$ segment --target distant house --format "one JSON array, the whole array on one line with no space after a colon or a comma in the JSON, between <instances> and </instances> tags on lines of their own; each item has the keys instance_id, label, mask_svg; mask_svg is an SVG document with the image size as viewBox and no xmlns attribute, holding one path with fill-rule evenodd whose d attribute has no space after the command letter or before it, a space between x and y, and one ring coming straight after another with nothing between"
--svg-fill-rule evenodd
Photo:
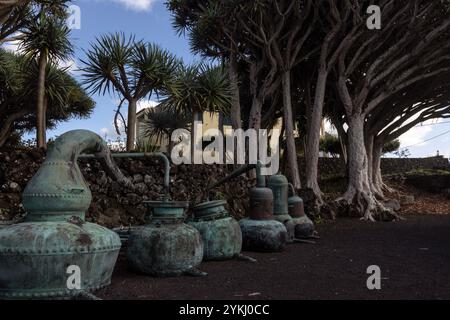
<instances>
[{"instance_id":1,"label":"distant house","mask_svg":"<svg viewBox=\"0 0 450 320\"><path fill-rule=\"evenodd\" d=\"M146 111L150 108L161 108L156 103L154 106L148 107L140 108L137 114L137 142L144 142L148 143L153 146L160 151L164 152L168 152L169 141L170 137L165 137L160 141L158 141L154 138L149 141L144 134L144 125L146 121ZM217 112L209 113L211 112L204 112L201 116L199 120L203 123L203 131L205 132L210 129L219 129L220 125L222 126L224 134L225 134L227 130L232 128L230 118L221 114ZM275 124L274 128L282 130L282 118L278 118ZM325 121L323 121L321 127L321 136L325 136ZM294 133L295 138L299 136L297 129Z\"/></svg>"},{"instance_id":2,"label":"distant house","mask_svg":"<svg viewBox=\"0 0 450 320\"><path fill-rule=\"evenodd\" d=\"M114 152L121 152L125 150L126 150L126 144L125 140L118 140L114 141L112 140L108 140L107 143L110 149Z\"/></svg>"},{"instance_id":3,"label":"distant house","mask_svg":"<svg viewBox=\"0 0 450 320\"><path fill-rule=\"evenodd\" d=\"M147 137L145 137L144 131L147 114L147 110L153 107L147 107L139 110L137 114L137 142L145 142L155 147L160 151L167 152L170 137L165 137L160 141L156 141L156 138L152 138L149 142ZM219 129L221 123L224 131L224 132L228 129L232 129L230 120L228 116L224 116L217 112L209 113L211 112L204 112L199 119L203 124L203 133L210 129ZM161 108L157 105L152 108Z\"/></svg>"}]
</instances>

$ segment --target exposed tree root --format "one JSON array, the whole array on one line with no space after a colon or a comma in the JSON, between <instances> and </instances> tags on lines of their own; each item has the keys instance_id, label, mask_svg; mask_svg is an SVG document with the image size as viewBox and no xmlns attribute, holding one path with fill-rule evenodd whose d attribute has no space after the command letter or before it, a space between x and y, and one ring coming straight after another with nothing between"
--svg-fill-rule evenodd
<instances>
[{"instance_id":1,"label":"exposed tree root","mask_svg":"<svg viewBox=\"0 0 450 320\"><path fill-rule=\"evenodd\" d=\"M340 207L344 207L351 215L360 215L362 220L374 222L379 221L404 220L400 215L386 205L388 199L384 195L377 192L358 190L352 187L350 187L344 195L336 200L335 201Z\"/></svg>"},{"instance_id":2,"label":"exposed tree root","mask_svg":"<svg viewBox=\"0 0 450 320\"><path fill-rule=\"evenodd\" d=\"M314 209L315 213L320 214L322 209L326 204L323 199L324 194L319 190L319 192L318 192L315 190L313 190L314 196L315 196L314 205Z\"/></svg>"},{"instance_id":3,"label":"exposed tree root","mask_svg":"<svg viewBox=\"0 0 450 320\"><path fill-rule=\"evenodd\" d=\"M111 152L106 144L101 146L103 150L95 155L99 160L102 166L109 176L111 177L120 184L127 188L131 190L135 190L135 187L131 180L123 174L123 173L117 165L115 161L113 160Z\"/></svg>"},{"instance_id":4,"label":"exposed tree root","mask_svg":"<svg viewBox=\"0 0 450 320\"><path fill-rule=\"evenodd\" d=\"M324 194L320 189L320 188L317 184L313 184L310 189L311 189L314 195L314 203L313 207L314 215L317 216L326 217L334 220L336 217L336 210L331 206L324 200Z\"/></svg>"},{"instance_id":5,"label":"exposed tree root","mask_svg":"<svg viewBox=\"0 0 450 320\"><path fill-rule=\"evenodd\" d=\"M388 186L388 185L384 183L383 182L381 187L384 192L397 194L398 192L399 191L395 189Z\"/></svg>"}]
</instances>

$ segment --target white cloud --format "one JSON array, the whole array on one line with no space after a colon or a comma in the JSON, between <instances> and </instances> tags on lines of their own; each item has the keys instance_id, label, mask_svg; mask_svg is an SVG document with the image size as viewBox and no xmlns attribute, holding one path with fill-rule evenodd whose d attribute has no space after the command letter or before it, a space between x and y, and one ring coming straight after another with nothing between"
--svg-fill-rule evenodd
<instances>
[{"instance_id":1,"label":"white cloud","mask_svg":"<svg viewBox=\"0 0 450 320\"><path fill-rule=\"evenodd\" d=\"M138 113L144 109L151 108L153 108L159 105L160 103L156 101L152 100L139 100L137 104L137 113ZM126 117L127 112L125 111L124 113L124 110L127 106L127 102L125 101L122 107L122 112ZM117 99L113 100L113 105L118 106L121 102L121 100Z\"/></svg>"},{"instance_id":2,"label":"white cloud","mask_svg":"<svg viewBox=\"0 0 450 320\"><path fill-rule=\"evenodd\" d=\"M69 73L70 73L74 75L78 69L78 65L74 59L70 59L66 61L63 61L59 60L58 62L58 66L63 69L67 69ZM8 51L10 51L14 53L19 54L21 53L20 46L18 41L14 41L12 42L7 42L1 45L2 48Z\"/></svg>"},{"instance_id":3,"label":"white cloud","mask_svg":"<svg viewBox=\"0 0 450 320\"><path fill-rule=\"evenodd\" d=\"M401 146L402 148L414 145L416 147L424 146L427 144L424 141L429 133L433 131L432 127L430 126L425 126L421 127L415 127L410 130L406 133L400 137Z\"/></svg>"},{"instance_id":4,"label":"white cloud","mask_svg":"<svg viewBox=\"0 0 450 320\"><path fill-rule=\"evenodd\" d=\"M128 9L135 11L150 11L152 8L154 3L155 3L159 0L108 0L110 1L118 3L123 5Z\"/></svg>"},{"instance_id":5,"label":"white cloud","mask_svg":"<svg viewBox=\"0 0 450 320\"><path fill-rule=\"evenodd\" d=\"M79 68L75 60L73 59L69 59L71 60L63 61L59 61L58 64L60 68L67 69L67 71L73 75L79 70Z\"/></svg>"},{"instance_id":6,"label":"white cloud","mask_svg":"<svg viewBox=\"0 0 450 320\"><path fill-rule=\"evenodd\" d=\"M1 45L2 48L8 51L15 52L13 53L18 53L19 51L19 45L18 41L14 41L12 42L7 42Z\"/></svg>"},{"instance_id":7,"label":"white cloud","mask_svg":"<svg viewBox=\"0 0 450 320\"><path fill-rule=\"evenodd\" d=\"M139 101L137 105L137 112L139 112L143 110L149 108L153 108L155 107L160 103L155 101L150 100L148 101Z\"/></svg>"},{"instance_id":8,"label":"white cloud","mask_svg":"<svg viewBox=\"0 0 450 320\"><path fill-rule=\"evenodd\" d=\"M66 68L70 70L72 70L76 69L76 62L72 59L65 61L61 61L59 62L59 66L62 68Z\"/></svg>"},{"instance_id":9,"label":"white cloud","mask_svg":"<svg viewBox=\"0 0 450 320\"><path fill-rule=\"evenodd\" d=\"M110 129L106 128L102 128L99 132L100 136L103 138L107 138L110 132Z\"/></svg>"},{"instance_id":10,"label":"white cloud","mask_svg":"<svg viewBox=\"0 0 450 320\"><path fill-rule=\"evenodd\" d=\"M424 142L429 134L429 133L433 132L433 128L432 124L440 123L443 119L435 119L428 121L424 122L423 125L419 125L413 128L400 137L401 147L407 147L413 145L416 147L421 147L427 145L427 142Z\"/></svg>"},{"instance_id":11,"label":"white cloud","mask_svg":"<svg viewBox=\"0 0 450 320\"><path fill-rule=\"evenodd\" d=\"M418 148L428 145L425 141L429 136L430 133L433 132L434 127L433 124L442 122L442 119L434 119L432 120L426 121L414 127L401 136L399 139L401 143L401 147L403 148L411 146ZM408 121L404 124L410 123L412 121L416 120L419 115L419 114L413 117Z\"/></svg>"}]
</instances>

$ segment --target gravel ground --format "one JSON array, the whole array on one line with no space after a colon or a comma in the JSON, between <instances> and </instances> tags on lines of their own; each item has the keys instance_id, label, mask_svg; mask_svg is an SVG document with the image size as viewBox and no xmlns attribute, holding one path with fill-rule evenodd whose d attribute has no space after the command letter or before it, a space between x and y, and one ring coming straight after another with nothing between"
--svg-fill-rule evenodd
<instances>
[{"instance_id":1,"label":"gravel ground","mask_svg":"<svg viewBox=\"0 0 450 320\"><path fill-rule=\"evenodd\" d=\"M314 245L302 244L290 245L283 253L269 254L246 253L258 259L258 263L249 263L237 261L213 262L203 263L201 269L209 273L209 277L201 278L182 277L176 278L154 278L136 274L129 270L124 259L120 259L116 267L111 286L97 293L102 299L198 299L225 300L250 299L450 299L450 215L424 215L422 216L408 216L408 221L384 223L369 223L351 219L339 219L333 223L321 225L317 228L323 238ZM365 272L370 265L377 265L381 268L382 284L381 290L369 291L365 283L369 275Z\"/></svg>"}]
</instances>

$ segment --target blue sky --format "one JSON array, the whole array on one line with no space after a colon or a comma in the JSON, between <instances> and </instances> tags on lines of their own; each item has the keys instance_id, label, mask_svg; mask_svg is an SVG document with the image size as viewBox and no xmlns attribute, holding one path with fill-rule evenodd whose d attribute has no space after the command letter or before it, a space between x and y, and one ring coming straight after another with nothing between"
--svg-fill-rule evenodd
<instances>
[{"instance_id":1,"label":"blue sky","mask_svg":"<svg viewBox=\"0 0 450 320\"><path fill-rule=\"evenodd\" d=\"M73 60L61 64L70 68L71 72L76 78L81 79L79 69L82 65L81 61L85 56L84 50L89 49L91 43L95 42L96 37L108 33L123 32L127 35L135 35L137 39L143 39L149 42L153 42L167 49L188 63L195 61L195 57L190 52L188 43L184 37L179 37L172 28L170 14L166 9L163 0L78 0L71 3L81 8L81 30L74 29L71 33L71 38L75 51ZM47 133L48 137L53 137L74 129L88 129L98 133L109 139L117 138L112 124L114 114L119 98L107 94L103 96L94 94L93 98L96 102L96 107L90 119L73 119L60 125L54 130ZM6 44L7 49L17 50L17 46L13 44ZM144 101L141 106L152 103ZM126 107L123 113L126 117Z\"/></svg>"},{"instance_id":2,"label":"blue sky","mask_svg":"<svg viewBox=\"0 0 450 320\"><path fill-rule=\"evenodd\" d=\"M103 34L121 31L127 34L135 34L136 38L156 43L169 50L188 63L197 60L190 52L188 42L183 37L179 37L172 28L170 14L165 7L163 0L78 0L72 2L81 8L81 29L72 31L72 42L75 48L74 62L68 62L75 77L79 77L79 73L75 70L81 65L80 59L84 58L84 52L97 37ZM438 149L445 156L450 157L450 133L427 142L423 142L428 139L450 130L450 124L430 124L415 128L401 137L402 147L415 145L409 149L411 156L420 157L435 155ZM91 118L82 120L73 120L62 124L55 130L48 132L48 136L52 137L73 129L88 129L98 133L110 139L115 139L112 123L114 112L118 98L110 95L102 96L97 95L93 96L97 105ZM15 48L11 44L9 48Z\"/></svg>"}]
</instances>

